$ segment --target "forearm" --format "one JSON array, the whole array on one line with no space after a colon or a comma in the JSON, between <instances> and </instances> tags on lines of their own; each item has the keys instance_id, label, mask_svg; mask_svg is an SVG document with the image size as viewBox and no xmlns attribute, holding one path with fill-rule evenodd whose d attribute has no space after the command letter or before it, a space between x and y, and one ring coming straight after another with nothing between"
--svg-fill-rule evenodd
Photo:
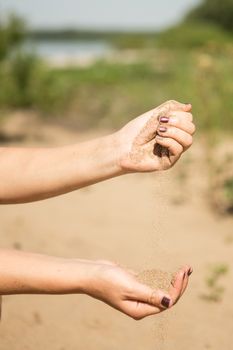
<instances>
[{"instance_id":1,"label":"forearm","mask_svg":"<svg viewBox=\"0 0 233 350\"><path fill-rule=\"evenodd\" d=\"M39 200L51 197L72 191L85 186L122 174L122 171L117 161L119 149L115 134L87 142L74 145L56 148L4 148L0 149L0 203L5 204L26 202Z\"/></svg>"},{"instance_id":2,"label":"forearm","mask_svg":"<svg viewBox=\"0 0 233 350\"><path fill-rule=\"evenodd\" d=\"M57 258L43 255L22 252L11 250L0 250L0 295L21 294L57 294L80 293L84 293L85 291L88 275L85 268L87 263L82 262L82 260Z\"/></svg>"}]
</instances>

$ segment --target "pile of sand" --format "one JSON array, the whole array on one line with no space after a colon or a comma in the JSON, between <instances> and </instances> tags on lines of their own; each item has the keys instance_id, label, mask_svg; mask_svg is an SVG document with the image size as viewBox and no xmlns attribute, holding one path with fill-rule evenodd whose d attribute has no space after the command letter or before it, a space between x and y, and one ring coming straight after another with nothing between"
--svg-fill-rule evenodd
<instances>
[{"instance_id":1,"label":"pile of sand","mask_svg":"<svg viewBox=\"0 0 233 350\"><path fill-rule=\"evenodd\" d=\"M153 289L161 289L167 291L168 291L173 277L173 274L171 273L155 269L151 269L149 270L145 270L139 273L137 277L137 278L139 282L147 285Z\"/></svg>"}]
</instances>

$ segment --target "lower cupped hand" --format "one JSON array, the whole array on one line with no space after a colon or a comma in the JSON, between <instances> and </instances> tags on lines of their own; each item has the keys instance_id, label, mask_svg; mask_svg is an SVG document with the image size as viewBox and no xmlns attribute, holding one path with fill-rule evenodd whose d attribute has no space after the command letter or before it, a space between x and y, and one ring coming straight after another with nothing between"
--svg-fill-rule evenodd
<instances>
[{"instance_id":1,"label":"lower cupped hand","mask_svg":"<svg viewBox=\"0 0 233 350\"><path fill-rule=\"evenodd\" d=\"M140 320L147 316L154 315L172 307L176 304L185 291L188 284L189 277L192 272L192 268L189 266L185 266L178 271L171 282L170 288L168 292L161 290L155 290L137 280L137 274L131 271L128 271L113 263L104 261L99 261L87 264L89 280L86 284L86 288L85 293L93 297L102 301L136 320Z\"/></svg>"}]
</instances>

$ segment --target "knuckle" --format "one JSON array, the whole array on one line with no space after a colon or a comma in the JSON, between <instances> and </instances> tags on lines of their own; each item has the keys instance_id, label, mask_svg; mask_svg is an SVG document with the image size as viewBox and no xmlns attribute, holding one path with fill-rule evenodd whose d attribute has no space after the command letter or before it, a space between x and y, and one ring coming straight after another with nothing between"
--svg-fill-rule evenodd
<instances>
[{"instance_id":1,"label":"knuckle","mask_svg":"<svg viewBox=\"0 0 233 350\"><path fill-rule=\"evenodd\" d=\"M177 146L177 155L181 156L180 155L184 152L184 149L182 145L178 145L180 146Z\"/></svg>"},{"instance_id":2,"label":"knuckle","mask_svg":"<svg viewBox=\"0 0 233 350\"><path fill-rule=\"evenodd\" d=\"M193 117L192 113L188 112L185 112L186 119L185 117L185 119L191 122L193 121Z\"/></svg>"},{"instance_id":3,"label":"knuckle","mask_svg":"<svg viewBox=\"0 0 233 350\"><path fill-rule=\"evenodd\" d=\"M156 291L152 291L152 292L148 300L148 304L155 305L157 304Z\"/></svg>"},{"instance_id":4,"label":"knuckle","mask_svg":"<svg viewBox=\"0 0 233 350\"><path fill-rule=\"evenodd\" d=\"M178 103L174 100L169 100L167 103L170 109L174 108L174 106Z\"/></svg>"},{"instance_id":5,"label":"knuckle","mask_svg":"<svg viewBox=\"0 0 233 350\"><path fill-rule=\"evenodd\" d=\"M170 104L176 104L177 102L178 101L172 99L168 101Z\"/></svg>"},{"instance_id":6,"label":"knuckle","mask_svg":"<svg viewBox=\"0 0 233 350\"><path fill-rule=\"evenodd\" d=\"M179 124L179 117L175 115L170 115L170 121L169 121L171 125L176 126Z\"/></svg>"},{"instance_id":7,"label":"knuckle","mask_svg":"<svg viewBox=\"0 0 233 350\"><path fill-rule=\"evenodd\" d=\"M170 127L169 129L168 127L168 132L170 137L174 137L175 136L177 131L176 132L176 128L172 127Z\"/></svg>"},{"instance_id":8,"label":"knuckle","mask_svg":"<svg viewBox=\"0 0 233 350\"><path fill-rule=\"evenodd\" d=\"M190 120L193 121L193 116L190 112Z\"/></svg>"},{"instance_id":9,"label":"knuckle","mask_svg":"<svg viewBox=\"0 0 233 350\"><path fill-rule=\"evenodd\" d=\"M171 110L169 110L167 114L167 116L169 119L169 120L168 124L171 125L176 125L178 123L179 117L178 117L176 112Z\"/></svg>"},{"instance_id":10,"label":"knuckle","mask_svg":"<svg viewBox=\"0 0 233 350\"><path fill-rule=\"evenodd\" d=\"M188 135L187 138L186 143L189 148L192 144L193 142L193 139L191 135Z\"/></svg>"},{"instance_id":11,"label":"knuckle","mask_svg":"<svg viewBox=\"0 0 233 350\"><path fill-rule=\"evenodd\" d=\"M196 127L195 124L192 124L192 127L191 134L194 135L196 131Z\"/></svg>"}]
</instances>

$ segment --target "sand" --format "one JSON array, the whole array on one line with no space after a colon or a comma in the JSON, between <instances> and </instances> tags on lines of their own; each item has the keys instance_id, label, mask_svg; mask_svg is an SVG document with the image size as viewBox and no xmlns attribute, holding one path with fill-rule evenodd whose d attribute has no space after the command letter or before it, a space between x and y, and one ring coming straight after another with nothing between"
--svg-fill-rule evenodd
<instances>
[{"instance_id":1,"label":"sand","mask_svg":"<svg viewBox=\"0 0 233 350\"><path fill-rule=\"evenodd\" d=\"M145 270L139 273L137 277L139 281L139 282L143 283L147 285L153 289L161 289L165 291L168 291L173 277L173 274L171 273L156 269L153 269L149 270Z\"/></svg>"},{"instance_id":2,"label":"sand","mask_svg":"<svg viewBox=\"0 0 233 350\"><path fill-rule=\"evenodd\" d=\"M206 170L207 162L202 141L196 137L194 145L190 150L172 170L162 174L143 174L121 177L58 198L31 204L12 206L1 206L0 215L0 246L60 256L112 260L138 271L149 270L153 268L164 271L176 271L177 267L187 263L193 267L194 271L190 279L190 285L182 299L174 308L159 315L137 322L114 310L100 302L83 295L57 296L11 296L3 298L2 319L0 327L0 350L45 350L83 350L116 350L120 349L133 350L168 350L176 348L180 350L229 350L232 344L233 294L233 263L232 254L233 244L233 217L219 217L213 213L206 198L209 177ZM65 144L94 136L90 134L79 135L75 132L52 126L42 125L33 129L37 138L23 141L27 144ZM219 263L227 264L229 273L221 278L221 284L224 288L223 299L218 303L210 303L199 297L206 292L206 280L210 267ZM185 169L187 176L179 181L180 171Z\"/></svg>"}]
</instances>

